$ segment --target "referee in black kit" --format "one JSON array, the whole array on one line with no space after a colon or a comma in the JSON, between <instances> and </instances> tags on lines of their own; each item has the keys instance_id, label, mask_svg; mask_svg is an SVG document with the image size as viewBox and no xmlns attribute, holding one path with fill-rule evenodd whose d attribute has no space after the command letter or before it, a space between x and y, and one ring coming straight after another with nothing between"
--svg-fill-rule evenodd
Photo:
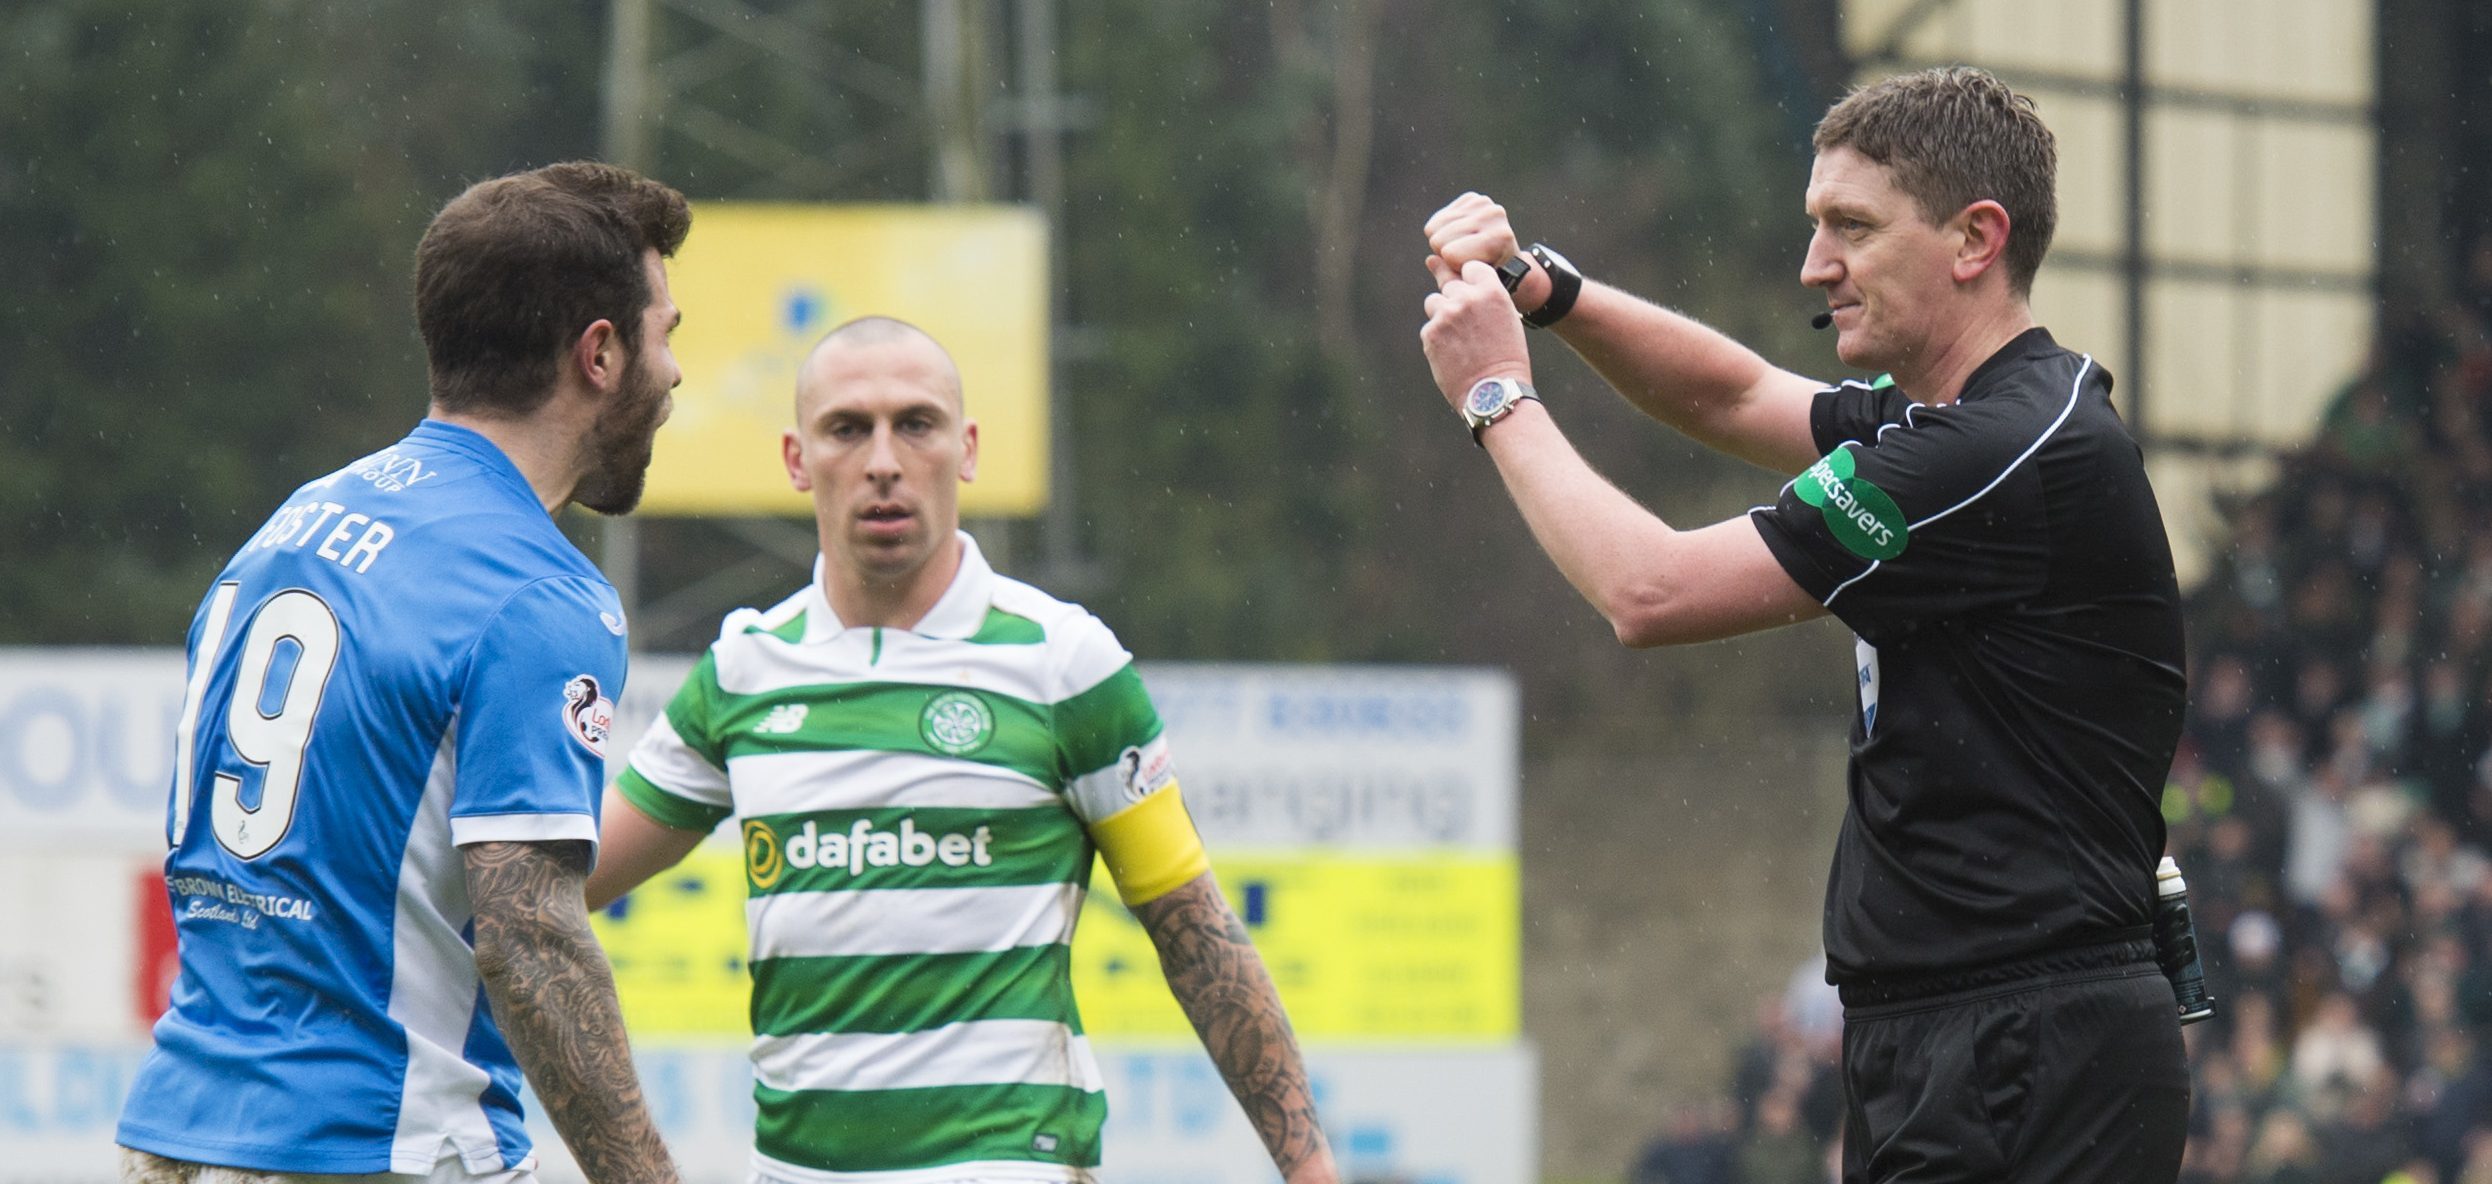
<instances>
[{"instance_id":1,"label":"referee in black kit","mask_svg":"<svg viewBox=\"0 0 2492 1184\"><path fill-rule=\"evenodd\" d=\"M1424 347L1436 382L1495 465L1540 545L1630 647L1705 641L1833 613L1858 635L1848 802L1828 888L1824 930L1830 976L1844 999L1845 1184L1957 1181L2173 1181L2182 1155L2189 1090L2173 991L2154 960L2155 869L2165 840L2158 799L2181 726L2185 692L2180 604L2167 540L2138 448L2110 406L2111 376L2033 323L2028 294L2053 232L2055 143L2030 102L1981 70L1942 67L1857 89L1820 121L1804 210L1814 226L1800 280L1823 293L1842 362L1882 378L1829 386L1780 369L1708 327L1593 281L1544 244L1521 250L1502 207L1467 193L1431 217ZM1555 331L1633 405L1695 439L1793 478L1772 506L1694 530L1669 526L1587 467L1532 390L1523 323Z\"/></svg>"}]
</instances>

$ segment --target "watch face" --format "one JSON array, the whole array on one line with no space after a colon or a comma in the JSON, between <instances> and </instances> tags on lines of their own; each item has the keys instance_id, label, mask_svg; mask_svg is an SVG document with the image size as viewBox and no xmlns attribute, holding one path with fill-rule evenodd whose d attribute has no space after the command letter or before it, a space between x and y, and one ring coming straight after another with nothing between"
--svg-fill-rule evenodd
<instances>
[{"instance_id":1,"label":"watch face","mask_svg":"<svg viewBox=\"0 0 2492 1184\"><path fill-rule=\"evenodd\" d=\"M1470 391L1466 401L1467 409L1474 415L1485 416L1498 410L1508 401L1507 384L1497 380L1487 380L1478 384Z\"/></svg>"}]
</instances>

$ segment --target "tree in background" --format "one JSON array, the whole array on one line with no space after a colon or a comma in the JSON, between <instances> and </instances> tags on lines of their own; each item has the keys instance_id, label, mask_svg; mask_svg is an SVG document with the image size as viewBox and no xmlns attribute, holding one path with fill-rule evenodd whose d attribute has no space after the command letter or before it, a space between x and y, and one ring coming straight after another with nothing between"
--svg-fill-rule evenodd
<instances>
[{"instance_id":1,"label":"tree in background","mask_svg":"<svg viewBox=\"0 0 2492 1184\"><path fill-rule=\"evenodd\" d=\"M1069 214L1074 321L1106 330L1108 348L1079 370L1073 418L1087 540L1116 576L1089 597L1139 651L1160 656L1492 662L1513 667L1562 703L1607 702L1653 660L1622 654L1550 572L1510 561L1531 545L1495 482L1430 392L1416 345L1424 216L1462 188L1482 188L1515 209L1519 223L1602 275L1805 359L1831 353L1801 327L1810 304L1797 284L1807 152L1783 110L1759 92L1751 28L1725 7L1619 1L1547 11L1484 3L1359 0L1350 3L1215 7L1134 3L1077 6L1067 44L1066 83L1098 104L1100 127L1075 145ZM1633 494L1661 499L1692 521L1761 501L1778 481L1657 433L1611 431L1634 416L1584 368L1561 363L1546 372L1563 424ZM1712 648L1674 662L1691 671L1725 664Z\"/></svg>"},{"instance_id":2,"label":"tree in background","mask_svg":"<svg viewBox=\"0 0 2492 1184\"><path fill-rule=\"evenodd\" d=\"M1739 653L1624 656L1529 551L1520 523L1428 390L1415 342L1423 216L1461 188L1484 188L1589 269L1805 360L1805 298L1795 285L1805 158L1790 98L1760 74L1759 0L1610 0L1548 12L1479 0L1292 0L1256 7L1105 0L1061 6L1061 80L1095 115L1066 145L1069 316L1102 343L1068 365L1083 550L1103 577L1083 593L1151 657L1494 662L1523 672L1538 702L1567 713L1631 699L1640 713L1720 698ZM323 4L300 0L169 0L137 14L110 0L62 0L0 13L0 256L19 265L0 340L0 642L173 642L208 570L283 495L285 479L391 440L422 405L422 365L407 309L407 255L425 215L463 181L596 150L607 6L600 0ZM783 1L748 5L750 22L816 19L825 80L898 69L875 88L693 64L680 75L653 169L697 196L900 200L926 189L925 117L903 91L919 22ZM1695 520L1759 501L1773 482L1657 432L1614 430L1633 416L1581 366L1547 371L1562 422L1626 488ZM718 556L658 531L643 554L650 584L689 583ZM716 32L662 5L661 50ZM819 162L768 157L763 139L823 144ZM1663 703L1638 683L1666 672ZM772 134L738 139L729 120Z\"/></svg>"},{"instance_id":3,"label":"tree in background","mask_svg":"<svg viewBox=\"0 0 2492 1184\"><path fill-rule=\"evenodd\" d=\"M0 622L0 643L177 642L215 566L305 472L348 460L397 436L424 408L424 374L408 301L413 244L433 205L468 179L531 162L595 125L592 97L548 98L595 95L596 3L378 5L172 0L136 7L110 0L58 0L0 11L0 254L12 275L0 332ZM569 47L524 29L576 29Z\"/></svg>"}]
</instances>

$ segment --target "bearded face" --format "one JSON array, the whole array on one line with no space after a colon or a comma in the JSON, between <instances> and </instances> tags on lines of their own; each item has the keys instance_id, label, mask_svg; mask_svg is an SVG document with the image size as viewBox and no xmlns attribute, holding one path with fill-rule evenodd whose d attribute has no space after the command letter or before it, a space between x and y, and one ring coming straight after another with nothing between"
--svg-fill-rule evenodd
<instances>
[{"instance_id":1,"label":"bearded face","mask_svg":"<svg viewBox=\"0 0 2492 1184\"><path fill-rule=\"evenodd\" d=\"M599 414L583 447L588 451L586 470L574 492L573 501L603 515L623 515L637 507L643 494L657 430L671 414L671 385L637 353L625 371L622 390Z\"/></svg>"},{"instance_id":2,"label":"bearded face","mask_svg":"<svg viewBox=\"0 0 2492 1184\"><path fill-rule=\"evenodd\" d=\"M663 261L654 248L643 252L643 264L651 298L642 311L637 346L628 356L617 392L600 410L587 438L581 444L581 476L571 500L601 514L626 514L637 506L643 493L657 429L671 414L671 390L683 377L671 349L671 334L682 319L669 290Z\"/></svg>"}]
</instances>

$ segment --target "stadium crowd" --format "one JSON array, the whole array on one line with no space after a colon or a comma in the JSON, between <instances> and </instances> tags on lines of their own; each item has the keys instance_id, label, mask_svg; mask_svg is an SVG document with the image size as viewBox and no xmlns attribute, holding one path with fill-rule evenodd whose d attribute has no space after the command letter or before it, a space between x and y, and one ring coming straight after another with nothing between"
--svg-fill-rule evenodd
<instances>
[{"instance_id":1,"label":"stadium crowd","mask_svg":"<svg viewBox=\"0 0 2492 1184\"><path fill-rule=\"evenodd\" d=\"M2184 1184L2492 1184L2492 241L2472 256L2459 297L2430 310L2393 312L2365 364L2332 402L2311 446L2281 459L2274 481L2227 504L2227 536L2209 576L2190 595L2192 715L2164 797L2170 848L2186 873L2218 1016L2187 1031L2195 1092ZM1826 1181L1841 1111L1832 1073L1839 1025L1826 998L1797 981L1765 1013L1735 1069L1726 1105L1683 1107L1630 1171L1631 1184L1800 1184Z\"/></svg>"}]
</instances>

